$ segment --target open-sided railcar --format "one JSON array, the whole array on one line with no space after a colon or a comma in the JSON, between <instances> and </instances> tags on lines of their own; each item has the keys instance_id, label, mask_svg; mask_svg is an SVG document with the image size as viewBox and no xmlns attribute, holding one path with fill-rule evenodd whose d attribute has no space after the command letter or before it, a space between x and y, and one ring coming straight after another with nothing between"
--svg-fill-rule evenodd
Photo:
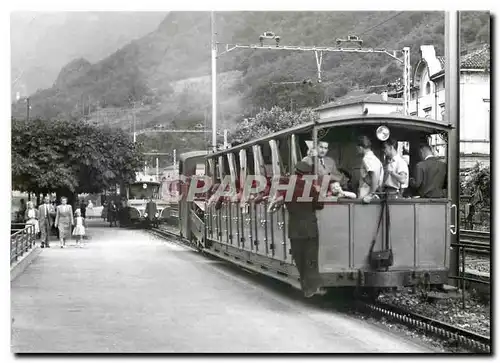
<instances>
[{"instance_id":1,"label":"open-sided railcar","mask_svg":"<svg viewBox=\"0 0 500 363\"><path fill-rule=\"evenodd\" d=\"M449 198L437 199L425 199L412 197L387 201L390 223L385 223L387 216L381 213L382 202L375 200L366 205L359 199L330 202L317 212L319 236L318 264L323 287L359 286L366 287L390 287L424 285L439 285L447 282L450 244L449 228L452 223ZM263 175L269 180L276 177L287 178L293 172L295 164L307 153L306 140L313 140L315 147L319 140L328 141L330 146L329 154L340 168L348 171L355 185L359 175L361 160L356 151L356 136L365 135L373 140L373 152L382 160L381 142L377 142L375 134L378 127L384 125L389 129L392 137L409 145L410 156L409 169L411 178L419 160L418 145L433 135L438 135L445 140L451 127L441 121L392 114L387 115L347 116L322 120L289 129L206 156L207 173L216 186L228 174L240 193L247 175ZM285 206L274 213L268 212L269 199L262 195L257 200L243 203L226 198L220 204L190 203L184 198L180 200L179 207L182 215L180 227L184 236L196 241L203 250L249 269L298 285L299 275L292 258L288 233L288 213ZM376 241L374 248L382 250L388 242L393 254L393 264L386 268L377 269L369 262L370 246L374 237ZM380 215L383 219L382 232L376 235ZM200 204L205 205L200 215Z\"/></svg>"}]
</instances>

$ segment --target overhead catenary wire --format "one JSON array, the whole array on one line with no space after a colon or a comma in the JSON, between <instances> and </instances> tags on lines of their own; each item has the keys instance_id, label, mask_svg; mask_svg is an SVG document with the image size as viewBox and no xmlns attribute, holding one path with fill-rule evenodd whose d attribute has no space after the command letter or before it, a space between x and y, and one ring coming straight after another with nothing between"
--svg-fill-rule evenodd
<instances>
[{"instance_id":1,"label":"overhead catenary wire","mask_svg":"<svg viewBox=\"0 0 500 363\"><path fill-rule=\"evenodd\" d=\"M403 11L401 11L397 13L388 18L381 22L377 24L366 29L357 35L360 36L367 33L367 32L376 28L382 25L400 15L405 12Z\"/></svg>"}]
</instances>

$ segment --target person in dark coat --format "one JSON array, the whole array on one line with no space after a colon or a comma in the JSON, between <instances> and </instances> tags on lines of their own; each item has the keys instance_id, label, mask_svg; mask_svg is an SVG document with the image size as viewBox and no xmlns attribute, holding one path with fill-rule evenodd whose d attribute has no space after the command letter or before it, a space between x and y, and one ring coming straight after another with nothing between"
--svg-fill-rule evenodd
<instances>
[{"instance_id":1,"label":"person in dark coat","mask_svg":"<svg viewBox=\"0 0 500 363\"><path fill-rule=\"evenodd\" d=\"M446 198L445 190L447 187L447 165L434 156L429 146L425 144L420 146L420 151L422 159L416 166L415 174L415 178L410 178L410 186L415 189L418 195L422 198Z\"/></svg>"},{"instance_id":2,"label":"person in dark coat","mask_svg":"<svg viewBox=\"0 0 500 363\"><path fill-rule=\"evenodd\" d=\"M149 227L154 223L155 219L155 215L157 212L157 206L152 197L150 197L148 202L146 206L145 213L147 213L147 215L146 219L148 227Z\"/></svg>"},{"instance_id":3,"label":"person in dark coat","mask_svg":"<svg viewBox=\"0 0 500 363\"><path fill-rule=\"evenodd\" d=\"M86 205L84 199L82 199L80 204L79 208L81 212L81 217L85 219L86 217Z\"/></svg>"},{"instance_id":4,"label":"person in dark coat","mask_svg":"<svg viewBox=\"0 0 500 363\"><path fill-rule=\"evenodd\" d=\"M107 212L108 218L108 222L110 223L110 227L112 227L113 223L116 227L117 225L117 214L118 210L114 200L111 200L109 203Z\"/></svg>"},{"instance_id":5,"label":"person in dark coat","mask_svg":"<svg viewBox=\"0 0 500 363\"><path fill-rule=\"evenodd\" d=\"M301 286L305 296L310 298L314 295L321 295L326 292L321 286L321 279L318 268L318 258L319 242L318 223L315 210L322 209L322 204L318 202L319 192L319 185L313 185L309 196L313 198L313 202L305 202L296 199L303 196L304 188L306 183L302 176L313 174L313 168L311 164L306 161L301 161L296 165L295 172L297 179L293 196L290 202L286 202L289 218L288 224L292 255L300 275Z\"/></svg>"}]
</instances>

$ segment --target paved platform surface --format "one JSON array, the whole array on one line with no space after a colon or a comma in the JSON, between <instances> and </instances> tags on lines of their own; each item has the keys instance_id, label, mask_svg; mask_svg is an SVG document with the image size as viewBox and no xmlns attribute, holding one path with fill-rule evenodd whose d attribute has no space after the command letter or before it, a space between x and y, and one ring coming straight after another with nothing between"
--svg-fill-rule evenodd
<instances>
[{"instance_id":1,"label":"paved platform surface","mask_svg":"<svg viewBox=\"0 0 500 363\"><path fill-rule=\"evenodd\" d=\"M88 232L91 236L86 247L81 249L71 246L61 250L54 241L51 249L45 249L21 276L11 282L12 340L12 352L67 352L71 353L90 352L153 352L158 353L181 352L356 352L430 352L429 349L367 323L342 314L315 307L300 299L294 299L264 284L255 283L246 272L238 272L219 261L207 258L186 248L153 236L143 231L104 227L103 222L93 222Z\"/></svg>"}]
</instances>

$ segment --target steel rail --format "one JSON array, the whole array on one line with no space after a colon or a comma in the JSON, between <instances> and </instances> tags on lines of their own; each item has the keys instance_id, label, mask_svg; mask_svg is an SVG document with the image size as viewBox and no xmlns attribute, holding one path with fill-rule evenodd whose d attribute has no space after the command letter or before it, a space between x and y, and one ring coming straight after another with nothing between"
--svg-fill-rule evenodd
<instances>
[{"instance_id":1,"label":"steel rail","mask_svg":"<svg viewBox=\"0 0 500 363\"><path fill-rule=\"evenodd\" d=\"M363 309L372 311L403 323L408 326L415 327L442 338L453 339L462 344L478 352L487 353L491 353L491 338L456 326L455 326L407 310L391 304L380 302L371 302L357 301L357 306Z\"/></svg>"}]
</instances>

